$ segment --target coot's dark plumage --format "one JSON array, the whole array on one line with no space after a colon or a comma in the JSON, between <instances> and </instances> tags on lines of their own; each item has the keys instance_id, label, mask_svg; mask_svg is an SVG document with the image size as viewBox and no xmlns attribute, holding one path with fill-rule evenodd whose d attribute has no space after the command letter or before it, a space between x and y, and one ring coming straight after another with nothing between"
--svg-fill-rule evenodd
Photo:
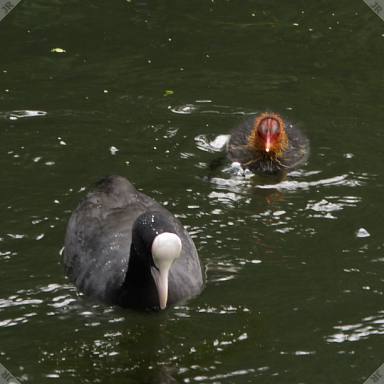
<instances>
[{"instance_id":1,"label":"coot's dark plumage","mask_svg":"<svg viewBox=\"0 0 384 384\"><path fill-rule=\"evenodd\" d=\"M94 191L90 192L71 215L67 228L63 260L66 273L79 289L88 295L104 302L124 307L156 309L165 307L196 295L202 290L203 284L202 270L194 243L180 222L167 210L151 198L136 190L128 180L119 176L110 176L99 182Z\"/></svg>"},{"instance_id":2,"label":"coot's dark plumage","mask_svg":"<svg viewBox=\"0 0 384 384\"><path fill-rule=\"evenodd\" d=\"M234 162L239 162L243 167L248 169L255 173L266 174L276 174L283 173L298 166L307 160L309 155L309 140L302 134L300 130L277 114L268 112L258 115L252 116L246 120L233 131L227 145L227 154L229 159Z\"/></svg>"}]
</instances>

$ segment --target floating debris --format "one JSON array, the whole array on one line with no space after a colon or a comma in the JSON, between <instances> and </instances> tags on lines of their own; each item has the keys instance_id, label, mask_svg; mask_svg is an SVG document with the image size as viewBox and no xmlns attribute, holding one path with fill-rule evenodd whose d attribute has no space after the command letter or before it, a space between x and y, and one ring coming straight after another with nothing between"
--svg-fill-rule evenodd
<instances>
[{"instance_id":1,"label":"floating debris","mask_svg":"<svg viewBox=\"0 0 384 384\"><path fill-rule=\"evenodd\" d=\"M356 233L356 237L361 238L370 237L370 233L364 228L359 228Z\"/></svg>"},{"instance_id":2,"label":"floating debris","mask_svg":"<svg viewBox=\"0 0 384 384\"><path fill-rule=\"evenodd\" d=\"M51 53L66 53L66 50L62 48L52 48L51 51Z\"/></svg>"},{"instance_id":3,"label":"floating debris","mask_svg":"<svg viewBox=\"0 0 384 384\"><path fill-rule=\"evenodd\" d=\"M173 90L167 89L166 91L165 89L163 96L170 96L174 94L174 91Z\"/></svg>"}]
</instances>

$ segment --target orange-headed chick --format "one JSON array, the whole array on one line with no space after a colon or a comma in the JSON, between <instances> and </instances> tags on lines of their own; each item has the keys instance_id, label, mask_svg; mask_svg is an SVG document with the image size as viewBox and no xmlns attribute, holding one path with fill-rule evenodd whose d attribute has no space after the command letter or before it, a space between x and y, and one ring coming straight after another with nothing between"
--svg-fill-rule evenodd
<instances>
[{"instance_id":1,"label":"orange-headed chick","mask_svg":"<svg viewBox=\"0 0 384 384\"><path fill-rule=\"evenodd\" d=\"M286 121L279 115L275 113L266 112L259 115L252 116L239 125L232 133L227 145L227 153L230 160L234 162L238 162L245 168L250 170L255 173L264 174L275 174L284 173L306 161L309 154L309 141L301 132L301 131L290 123Z\"/></svg>"}]
</instances>

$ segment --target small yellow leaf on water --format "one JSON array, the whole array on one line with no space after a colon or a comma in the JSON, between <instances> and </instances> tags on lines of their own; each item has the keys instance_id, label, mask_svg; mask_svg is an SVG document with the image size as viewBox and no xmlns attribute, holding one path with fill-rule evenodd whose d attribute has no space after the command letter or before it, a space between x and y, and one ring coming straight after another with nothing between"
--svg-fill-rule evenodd
<instances>
[{"instance_id":1,"label":"small yellow leaf on water","mask_svg":"<svg viewBox=\"0 0 384 384\"><path fill-rule=\"evenodd\" d=\"M174 94L174 91L172 90L165 90L164 92L164 96L169 96Z\"/></svg>"},{"instance_id":2,"label":"small yellow leaf on water","mask_svg":"<svg viewBox=\"0 0 384 384\"><path fill-rule=\"evenodd\" d=\"M52 51L50 52L55 53L66 53L66 50L61 48L54 48L50 50Z\"/></svg>"}]
</instances>

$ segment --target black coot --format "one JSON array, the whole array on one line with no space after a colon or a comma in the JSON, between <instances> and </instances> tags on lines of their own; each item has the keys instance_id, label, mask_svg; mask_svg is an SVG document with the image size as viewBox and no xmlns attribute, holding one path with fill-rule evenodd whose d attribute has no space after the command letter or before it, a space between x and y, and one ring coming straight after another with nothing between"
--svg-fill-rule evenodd
<instances>
[{"instance_id":1,"label":"black coot","mask_svg":"<svg viewBox=\"0 0 384 384\"><path fill-rule=\"evenodd\" d=\"M88 295L104 302L130 308L147 309L163 309L168 306L196 295L203 289L203 275L195 245L187 232L179 221L167 210L151 198L136 190L128 180L119 176L110 176L100 181L94 191L90 192L71 215L67 228L63 260L66 273L79 289Z\"/></svg>"},{"instance_id":2,"label":"black coot","mask_svg":"<svg viewBox=\"0 0 384 384\"><path fill-rule=\"evenodd\" d=\"M299 129L292 124L286 121L278 114L266 112L259 115L252 116L246 120L233 131L227 145L227 155L230 160L234 162L238 162L244 167L255 173L264 174L281 174L304 163L308 159L309 153L309 142Z\"/></svg>"}]
</instances>

